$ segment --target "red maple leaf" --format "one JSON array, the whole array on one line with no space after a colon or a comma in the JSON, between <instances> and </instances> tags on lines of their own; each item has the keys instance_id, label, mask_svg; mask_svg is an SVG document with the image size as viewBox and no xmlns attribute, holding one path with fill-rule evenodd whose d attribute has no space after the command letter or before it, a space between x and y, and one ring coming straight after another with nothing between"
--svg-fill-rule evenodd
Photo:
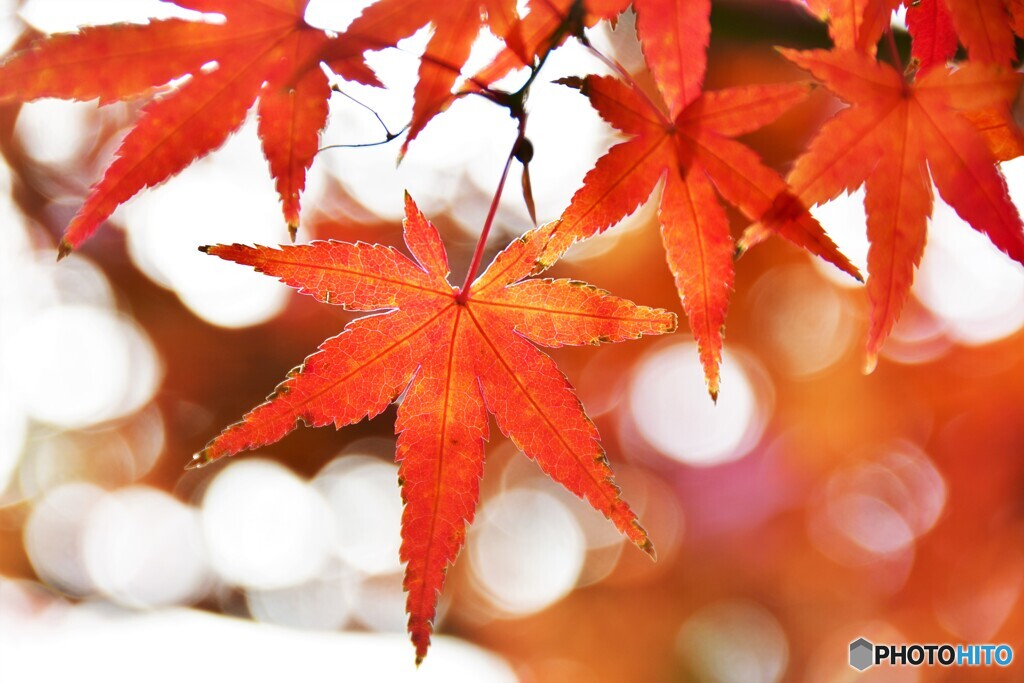
<instances>
[{"instance_id":1,"label":"red maple leaf","mask_svg":"<svg viewBox=\"0 0 1024 683\"><path fill-rule=\"evenodd\" d=\"M972 61L1009 65L1015 58L1015 44L1008 11L1002 0L916 0L906 1L908 30L912 37L912 55L921 74L938 65L945 65L956 53L959 33ZM1000 102L996 106L962 112L985 139L997 161L1005 161L1024 155L1024 136L1012 113L1011 106L1005 102ZM1020 5L1010 2L1009 11Z\"/></svg>"},{"instance_id":2,"label":"red maple leaf","mask_svg":"<svg viewBox=\"0 0 1024 683\"><path fill-rule=\"evenodd\" d=\"M359 311L391 310L384 314L359 318L323 344L263 403L211 441L195 459L196 465L279 441L301 421L310 426L345 426L377 415L406 390L397 415L399 477L404 500L401 557L407 564L405 582L411 635L420 661L428 648L437 599L448 568L462 547L477 504L487 430L486 412L493 414L500 429L548 475L608 517L621 532L652 556L654 547L616 487L596 431L564 375L534 344L552 347L610 342L673 331L676 317L669 312L639 306L577 281L522 279L547 265L538 261L552 232L551 225L533 230L511 244L464 293L449 284L446 252L437 232L407 196L404 239L416 262L394 249L378 245L329 241L277 249L236 245L204 248L207 253L254 267L324 302Z\"/></svg>"},{"instance_id":3,"label":"red maple leaf","mask_svg":"<svg viewBox=\"0 0 1024 683\"><path fill-rule=\"evenodd\" d=\"M587 176L560 219L561 224L545 255L553 261L575 240L585 239L619 222L647 199L660 178L666 178L661 203L662 233L670 267L701 356L710 395L717 398L724 322L734 278L734 248L726 215L715 195L721 194L754 221L762 220L789 239L860 277L807 211L787 193L785 183L749 149L729 139L767 125L806 94L806 87L798 85L740 88L702 95L710 26L710 0L635 0L637 31L646 60L666 106L667 113L637 88L608 77L569 78L561 82L581 89L607 123L633 138L612 148ZM600 19L614 17L629 4L620 0L535 0L517 28L525 54L514 53L514 41L478 78L485 84L524 64Z\"/></svg>"},{"instance_id":4,"label":"red maple leaf","mask_svg":"<svg viewBox=\"0 0 1024 683\"><path fill-rule=\"evenodd\" d=\"M917 62L919 73L923 74L935 66L944 66L956 53L958 41L952 18L944 0L910 0L907 4L906 20L908 29L913 39L911 54Z\"/></svg>"},{"instance_id":5,"label":"red maple leaf","mask_svg":"<svg viewBox=\"0 0 1024 683\"><path fill-rule=\"evenodd\" d=\"M533 65L536 59L563 44L568 37L582 35L583 28L595 25L599 20L616 18L629 4L629 0L527 0L525 16L516 20L509 29L506 38L506 45L490 64L473 77L469 86L487 86L514 70Z\"/></svg>"},{"instance_id":6,"label":"red maple leaf","mask_svg":"<svg viewBox=\"0 0 1024 683\"><path fill-rule=\"evenodd\" d=\"M612 147L589 172L560 219L560 225L546 252L547 259L562 252L575 240L587 238L616 224L646 200L660 179L666 179L660 203L660 221L668 262L698 347L711 397L718 396L723 327L734 278L734 247L727 217L716 196L721 195L753 221L763 221L769 228L859 278L857 272L801 204L789 194L783 178L762 163L753 151L732 139L766 125L807 94L807 86L799 84L743 87L699 94L699 78L694 89L674 91L672 108L679 111L670 118L640 91L614 78L591 76L584 79L567 79L563 82L581 89L604 120L631 138Z\"/></svg>"},{"instance_id":7,"label":"red maple leaf","mask_svg":"<svg viewBox=\"0 0 1024 683\"><path fill-rule=\"evenodd\" d=\"M998 65L966 63L954 72L937 67L910 84L894 68L855 51L802 51L782 50L784 56L811 73L839 98L851 104L829 120L797 161L788 179L796 195L808 205L819 204L865 184L868 238L870 242L867 289L872 308L867 347L867 371L874 368L879 350L901 312L924 248L926 223L932 209L932 183L959 215L1015 260L1024 263L1024 226L1008 194L1006 183L984 139L961 113L965 110L1002 106L1016 97L1021 85L1020 75ZM744 238L748 245L759 238L751 234Z\"/></svg>"},{"instance_id":8,"label":"red maple leaf","mask_svg":"<svg viewBox=\"0 0 1024 683\"><path fill-rule=\"evenodd\" d=\"M485 26L496 36L504 38L516 19L515 0L449 0L434 2L422 0L380 0L367 8L347 29L338 43L325 49L324 59L330 63L337 59L352 56L353 48L378 50L393 46L428 24L434 29L420 62L418 83L415 89L413 113L408 135L400 152L404 154L411 142L435 115L450 104L454 85L469 56L474 41Z\"/></svg>"},{"instance_id":9,"label":"red maple leaf","mask_svg":"<svg viewBox=\"0 0 1024 683\"><path fill-rule=\"evenodd\" d=\"M943 2L950 13L956 32L972 60L1008 65L1015 59L1016 51L1010 17L1005 0L929 0L929 2Z\"/></svg>"},{"instance_id":10,"label":"red maple leaf","mask_svg":"<svg viewBox=\"0 0 1024 683\"><path fill-rule=\"evenodd\" d=\"M489 85L512 70L533 64L536 58L559 46L570 36L582 36L583 28L592 26L601 20L614 19L631 4L637 16L636 27L649 68L673 116L700 92L706 65L706 52L710 36L710 0L631 0L560 0L529 0L527 14L512 27L506 39L507 47L483 70L474 77L472 85Z\"/></svg>"},{"instance_id":11,"label":"red maple leaf","mask_svg":"<svg viewBox=\"0 0 1024 683\"><path fill-rule=\"evenodd\" d=\"M855 50L871 55L875 54L877 44L883 33L890 25L891 12L900 4L901 0L806 0L808 6L818 17L829 20L829 32L836 48L846 50Z\"/></svg>"},{"instance_id":12,"label":"red maple leaf","mask_svg":"<svg viewBox=\"0 0 1024 683\"><path fill-rule=\"evenodd\" d=\"M921 6L928 12L938 15L946 13L949 17L938 21L951 23L951 29L955 29L953 40L954 51L957 34L972 61L1008 66L1016 59L1016 49L1010 13L1018 13L1023 5L1014 1L1007 3L1002 0L922 0ZM1024 155L1024 136L1012 112L1011 103L999 102L994 106L982 109L974 109L964 114L981 133L998 161L1004 161ZM908 24L915 46L923 39L928 43L931 39L931 35L910 23L912 6L908 11Z\"/></svg>"},{"instance_id":13,"label":"red maple leaf","mask_svg":"<svg viewBox=\"0 0 1024 683\"><path fill-rule=\"evenodd\" d=\"M299 222L299 196L304 188L306 173L319 146L319 134L327 120L330 85L316 58L335 39L303 22L307 0L175 0L182 8L225 15L223 23L194 22L172 19L141 25L123 24L82 28L78 33L53 35L7 58L0 67L0 100L31 100L48 97L83 100L98 99L101 104L159 93L142 108L137 124L124 138L111 164L68 227L61 243L61 256L80 246L119 205L145 188L158 185L219 146L243 124L246 114L258 97L259 135L282 201L285 219L293 233ZM330 64L341 76L376 85L376 77L360 59L344 59ZM183 76L190 76L182 85L168 89L158 89Z\"/></svg>"},{"instance_id":14,"label":"red maple leaf","mask_svg":"<svg viewBox=\"0 0 1024 683\"><path fill-rule=\"evenodd\" d=\"M1018 36L1024 37L1024 0L1006 0L1005 4L1010 16L1009 23L1012 31Z\"/></svg>"}]
</instances>

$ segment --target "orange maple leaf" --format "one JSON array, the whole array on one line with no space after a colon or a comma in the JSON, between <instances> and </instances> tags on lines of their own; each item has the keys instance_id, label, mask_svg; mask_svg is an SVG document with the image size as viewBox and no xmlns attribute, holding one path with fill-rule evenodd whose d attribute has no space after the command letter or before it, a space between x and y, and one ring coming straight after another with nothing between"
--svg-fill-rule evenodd
<instances>
[{"instance_id":1,"label":"orange maple leaf","mask_svg":"<svg viewBox=\"0 0 1024 683\"><path fill-rule=\"evenodd\" d=\"M553 479L588 501L640 548L653 555L652 544L615 485L596 431L568 382L551 359L533 345L554 347L612 342L673 331L676 317L667 311L641 307L578 281L522 279L547 265L538 261L553 230L551 225L531 231L507 247L465 293L449 285L447 255L437 232L406 196L405 241L416 262L390 247L329 241L277 249L236 245L203 248L207 253L252 266L321 301L357 311L391 310L385 314L359 318L326 342L283 382L269 399L211 441L194 459L196 465L279 441L301 421L315 427L333 423L338 428L377 415L406 390L397 415L399 477L404 500L401 557L407 564L405 582L409 628L420 661L428 648L437 599L448 569L464 543L466 526L474 517L488 428L485 410L493 414L501 431Z\"/></svg>"},{"instance_id":2,"label":"orange maple leaf","mask_svg":"<svg viewBox=\"0 0 1024 683\"><path fill-rule=\"evenodd\" d=\"M631 4L637 16L636 27L648 66L673 116L700 93L706 66L706 52L710 37L710 0L561 0L560 0L531 0L527 3L528 13L511 27L506 40L507 47L484 69L475 76L471 85L488 85L515 69L531 65L536 58L559 46L570 36L582 36L583 28L595 25L598 21L614 19Z\"/></svg>"},{"instance_id":3,"label":"orange maple leaf","mask_svg":"<svg viewBox=\"0 0 1024 683\"><path fill-rule=\"evenodd\" d=\"M844 50L855 50L874 56L879 39L890 24L891 13L901 4L901 0L806 0L809 9L820 18L829 20L829 32L836 48Z\"/></svg>"},{"instance_id":4,"label":"orange maple leaf","mask_svg":"<svg viewBox=\"0 0 1024 683\"><path fill-rule=\"evenodd\" d=\"M953 24L953 20L944 0L915 0L907 3L906 23L913 40L911 53L917 64L918 72L922 74L937 66L944 66L956 54L958 43L957 36Z\"/></svg>"},{"instance_id":5,"label":"orange maple leaf","mask_svg":"<svg viewBox=\"0 0 1024 683\"><path fill-rule=\"evenodd\" d=\"M659 208L662 236L669 264L692 331L696 339L710 395L717 397L722 346L722 332L734 277L734 247L727 217L716 196L720 194L753 221L761 221L788 239L831 262L857 278L858 274L803 206L789 194L783 178L762 163L752 150L731 139L763 127L805 96L808 86L800 84L743 87L701 94L692 91L672 107L680 111L671 118L634 87L610 77L590 76L585 79L566 79L561 82L580 88L606 122L631 137L600 158L572 199L546 252L547 259L564 251L575 240L584 239L613 226L647 200L660 178L666 179Z\"/></svg>"},{"instance_id":6,"label":"orange maple leaf","mask_svg":"<svg viewBox=\"0 0 1024 683\"><path fill-rule=\"evenodd\" d=\"M1015 45L1007 8L1002 0L906 0L908 30L912 38L912 54L918 71L923 74L935 66L945 65L956 53L959 35L972 61L993 63L1009 66L1015 57ZM996 106L962 112L985 139L996 160L1005 161L1024 154L1024 135L1016 122L1009 103L1000 101Z\"/></svg>"},{"instance_id":7,"label":"orange maple leaf","mask_svg":"<svg viewBox=\"0 0 1024 683\"><path fill-rule=\"evenodd\" d=\"M1016 51L1009 13L1004 0L929 0L935 2L944 2L951 16L956 32L972 60L1009 65L1014 60Z\"/></svg>"},{"instance_id":8,"label":"orange maple leaf","mask_svg":"<svg viewBox=\"0 0 1024 683\"><path fill-rule=\"evenodd\" d=\"M515 0L450 0L434 2L422 0L379 0L367 8L345 31L340 42L325 49L324 58L328 62L351 55L353 46L371 50L378 50L393 46L428 24L434 29L421 60L418 81L414 94L414 106L408 134L400 152L403 156L409 145L435 115L447 107L452 99L452 89L470 54L471 47L485 25L499 38L504 38L517 18Z\"/></svg>"},{"instance_id":9,"label":"orange maple leaf","mask_svg":"<svg viewBox=\"0 0 1024 683\"><path fill-rule=\"evenodd\" d=\"M1015 260L1024 263L1024 226L1008 194L1006 183L982 137L960 112L966 110L999 106L1013 100L1022 85L1020 75L998 65L966 63L954 72L937 67L910 84L893 68L856 51L802 51L782 50L783 55L815 76L839 98L851 104L826 122L787 178L798 197L808 205L819 204L865 184L869 248L867 290L872 307L867 346L867 372L875 367L879 350L899 316L924 248L926 224L932 209L932 182L944 200L964 219ZM744 238L745 247L759 239L754 232Z\"/></svg>"},{"instance_id":10,"label":"orange maple leaf","mask_svg":"<svg viewBox=\"0 0 1024 683\"><path fill-rule=\"evenodd\" d=\"M634 0L638 34L646 61L667 109L667 114L637 88L608 77L569 78L562 83L581 89L606 122L633 138L612 148L585 178L583 187L575 194L545 255L556 259L572 242L594 235L619 222L646 200L661 177L666 178L661 204L662 233L670 267L699 350L710 395L717 398L725 316L734 279L733 248L727 216L715 197L719 192L752 220L763 220L789 239L860 277L811 216L786 191L786 185L776 173L764 166L751 150L729 139L752 131L772 121L807 93L801 85L740 88L702 95L710 27L710 0ZM617 15L629 4L620 0L537 0L516 28L525 54L516 54L514 41L477 78L486 84L561 43L568 35L580 35L583 27Z\"/></svg>"},{"instance_id":11,"label":"orange maple leaf","mask_svg":"<svg viewBox=\"0 0 1024 683\"><path fill-rule=\"evenodd\" d=\"M293 233L299 223L300 199L308 169L317 151L320 132L327 122L330 84L315 58L336 40L305 23L303 17L308 0L176 0L180 7L225 16L223 23L169 19L142 25L122 24L81 28L80 32L47 37L8 57L0 67L0 101L51 97L82 100L98 99L100 104L152 95L153 91L186 74L189 80L169 91L162 90L142 108L138 122L123 140L112 162L66 230L60 248L61 257L81 245L117 207L144 189L161 183L222 144L244 121L246 114L258 97L258 132L283 204L284 217ZM330 64L343 77L377 85L376 77L360 59L346 59Z\"/></svg>"},{"instance_id":12,"label":"orange maple leaf","mask_svg":"<svg viewBox=\"0 0 1024 683\"><path fill-rule=\"evenodd\" d=\"M582 35L583 28L595 25L599 20L615 18L630 4L629 0L526 0L526 14L511 25L506 36L506 45L489 65L476 74L471 80L469 87L490 85L514 70L533 65L537 58L562 45L568 37Z\"/></svg>"}]
</instances>

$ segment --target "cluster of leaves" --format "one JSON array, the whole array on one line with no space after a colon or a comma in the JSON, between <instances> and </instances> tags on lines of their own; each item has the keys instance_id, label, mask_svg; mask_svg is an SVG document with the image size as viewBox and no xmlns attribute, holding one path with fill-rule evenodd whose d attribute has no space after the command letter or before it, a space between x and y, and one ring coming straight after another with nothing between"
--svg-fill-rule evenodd
<instances>
[{"instance_id":1,"label":"cluster of leaves","mask_svg":"<svg viewBox=\"0 0 1024 683\"><path fill-rule=\"evenodd\" d=\"M603 232L637 209L662 181L659 218L667 258L714 397L718 394L722 343L737 254L775 233L860 278L807 208L865 184L869 251L867 289L872 308L867 350L870 369L904 305L924 244L934 185L959 215L1015 260L1024 263L1024 230L997 164L1022 154L1024 141L1010 110L1020 88L1014 34L1024 30L1024 5L1018 0L913 0L906 15L913 43L911 64L903 69L888 25L899 0L806 0L810 10L829 23L833 49L781 53L849 105L827 121L784 179L736 138L766 125L803 99L810 84L759 84L719 91L704 91L711 0L530 0L521 16L513 0L378 0L337 35L312 27L303 20L308 0L174 0L205 18L95 27L39 40L0 64L0 99L25 101L45 97L111 101L146 98L136 123L62 237L61 257L78 247L124 202L219 147L257 106L258 132L292 235L300 224L300 197L328 118L333 76L380 87L364 54L385 49L428 25L434 30L420 62L412 116L401 152L457 97L478 94L505 108L519 121L519 131L463 286L449 285L446 251L436 231L407 196L404 240L414 260L388 246L330 241L278 248L225 245L203 247L207 253L253 267L325 303L359 311L387 311L354 321L293 371L268 399L195 455L194 466L278 441L302 422L339 427L376 415L403 394L397 424L409 629L420 660L426 653L444 575L462 546L477 503L489 411L507 435L550 476L603 513L632 541L653 556L652 544L615 485L596 431L555 363L535 347L612 342L675 330L675 315L631 303L579 282L530 278L553 264L573 243ZM584 94L602 118L627 137L598 160L558 221L527 232L503 251L477 279L484 244L512 161L530 162L525 102L548 53L570 38L582 42L615 76L576 76L560 81ZM655 89L645 91L622 67L590 46L584 29L615 18L630 5ZM484 28L504 41L497 58L473 76L462 75L472 44ZM751 224L737 244L720 198L736 208ZM494 85L512 71L526 68L531 76L517 92L504 92ZM889 64L877 57L883 36L888 37ZM961 43L970 59L955 61Z\"/></svg>"}]
</instances>

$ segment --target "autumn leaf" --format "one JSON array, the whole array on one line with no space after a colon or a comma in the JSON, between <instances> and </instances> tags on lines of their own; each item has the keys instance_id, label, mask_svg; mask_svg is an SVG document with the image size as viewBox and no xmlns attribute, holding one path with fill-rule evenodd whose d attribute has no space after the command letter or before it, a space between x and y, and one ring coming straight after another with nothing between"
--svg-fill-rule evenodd
<instances>
[{"instance_id":1,"label":"autumn leaf","mask_svg":"<svg viewBox=\"0 0 1024 683\"><path fill-rule=\"evenodd\" d=\"M646 200L661 177L666 178L660 209L663 240L679 294L697 342L710 396L717 398L725 316L734 279L732 240L726 215L716 198L719 192L752 220L765 220L772 229L857 276L856 271L802 206L786 193L786 184L749 149L729 139L763 127L801 99L807 90L801 86L765 86L702 95L710 28L710 0L634 0L637 31L645 57L668 114L637 88L607 77L569 78L560 82L583 90L603 119L633 139L615 146L596 164L562 216L557 234L548 247L545 258L555 259L575 241L592 236L619 222ZM571 35L582 35L583 27L617 15L628 4L617 0L536 0L517 27L526 55L516 55L511 44L478 78L485 83L506 74L520 57L520 67Z\"/></svg>"},{"instance_id":2,"label":"autumn leaf","mask_svg":"<svg viewBox=\"0 0 1024 683\"><path fill-rule=\"evenodd\" d=\"M486 87L515 70L533 65L535 60L563 44L568 37L581 35L584 28L595 25L598 21L618 16L629 4L629 0L526 0L526 14L512 24L506 36L506 45L489 65L473 76L467 87Z\"/></svg>"},{"instance_id":3,"label":"autumn leaf","mask_svg":"<svg viewBox=\"0 0 1024 683\"><path fill-rule=\"evenodd\" d=\"M268 400L219 435L195 459L196 465L279 441L301 421L310 426L334 424L336 429L377 415L406 391L397 415L399 477L404 501L401 556L406 565L405 585L410 632L420 661L428 649L437 600L448 568L462 547L477 504L488 428L486 412L493 414L501 431L548 475L608 517L623 534L651 556L654 547L616 487L596 431L569 384L552 360L535 348L614 342L673 331L676 317L669 312L639 306L585 284L569 280L522 279L549 264L539 261L553 226L533 230L511 244L464 293L449 284L446 252L436 231L407 196L404 238L415 262L394 249L377 245L328 241L277 249L236 245L204 248L207 253L254 267L323 302L358 311L389 310L383 314L359 318L326 342L282 383Z\"/></svg>"},{"instance_id":4,"label":"autumn leaf","mask_svg":"<svg viewBox=\"0 0 1024 683\"><path fill-rule=\"evenodd\" d=\"M889 25L893 10L900 4L901 0L806 0L810 10L820 18L828 21L830 35L836 48L846 50L854 50L871 55L875 54L877 44L883 33Z\"/></svg>"},{"instance_id":5,"label":"autumn leaf","mask_svg":"<svg viewBox=\"0 0 1024 683\"><path fill-rule=\"evenodd\" d=\"M746 87L706 93L681 90L674 106L680 112L672 119L634 87L610 77L591 76L584 79L566 79L561 82L580 89L608 123L631 138L614 146L596 162L560 219L560 225L547 250L547 259L562 253L574 240L585 239L614 225L646 201L661 178L665 179L660 205L662 239L680 298L697 342L710 395L717 397L722 346L722 333L734 278L734 247L726 214L718 199L719 194L753 221L764 221L771 229L859 278L859 274L800 203L789 194L783 178L763 164L753 151L732 139L766 125L806 95L807 86L800 84Z\"/></svg>"},{"instance_id":6,"label":"autumn leaf","mask_svg":"<svg viewBox=\"0 0 1024 683\"><path fill-rule=\"evenodd\" d=\"M965 220L1016 261L1024 263L1024 226L1008 194L1006 182L984 140L960 112L1003 105L1015 98L1021 85L1020 75L1004 67L966 62L953 72L937 67L910 84L893 68L855 51L781 51L786 58L810 72L837 96L851 105L826 122L787 178L798 197L808 205L818 204L864 185L869 243L867 288L872 307L867 346L867 372L875 367L879 350L900 315L924 248L926 223L933 207L932 183L943 198Z\"/></svg>"},{"instance_id":7,"label":"autumn leaf","mask_svg":"<svg viewBox=\"0 0 1024 683\"><path fill-rule=\"evenodd\" d=\"M646 61L673 116L688 102L694 99L701 89L706 65L706 52L710 37L710 0L633 0L632 6L637 15L636 28L643 47ZM631 4L628 0L531 0L527 3L528 13L513 26L506 41L507 47L484 69L473 78L473 84L480 86L489 85L513 70L534 64L534 60L560 45L570 36L581 36L584 28L593 26L602 20L613 20Z\"/></svg>"},{"instance_id":8,"label":"autumn leaf","mask_svg":"<svg viewBox=\"0 0 1024 683\"><path fill-rule=\"evenodd\" d=\"M1011 30L1018 36L1024 37L1024 0L1006 0L1006 8L1010 15L1009 19Z\"/></svg>"},{"instance_id":9,"label":"autumn leaf","mask_svg":"<svg viewBox=\"0 0 1024 683\"><path fill-rule=\"evenodd\" d=\"M944 0L913 0L906 3L907 7L906 19L908 30L912 37L912 56L917 62L919 73L923 74L935 66L945 66L948 60L954 56L957 50L958 42L952 18Z\"/></svg>"},{"instance_id":10,"label":"autumn leaf","mask_svg":"<svg viewBox=\"0 0 1024 683\"><path fill-rule=\"evenodd\" d=\"M258 133L282 202L285 219L293 233L299 222L300 202L307 171L318 148L319 134L327 120L330 85L316 58L335 39L303 22L307 0L177 0L179 6L201 12L222 14L226 19L219 23L173 19L134 24L87 27L76 33L54 35L8 57L0 67L0 101L31 100L47 97L82 100L98 99L100 104L149 96L133 129L125 136L112 162L68 227L60 244L62 257L85 241L115 209L140 191L159 184L218 147L244 122L246 114L258 97ZM346 78L376 85L376 78L360 58L336 61L330 66ZM165 88L172 80L189 76L180 86Z\"/></svg>"},{"instance_id":11,"label":"autumn leaf","mask_svg":"<svg viewBox=\"0 0 1024 683\"><path fill-rule=\"evenodd\" d=\"M415 89L413 112L407 137L400 152L403 156L411 142L435 115L448 106L452 98L451 92L469 56L472 45L483 28L488 27L495 36L505 37L517 17L515 0L450 0L439 2L429 2L422 0L379 0L367 8L347 29L339 42L325 49L324 59L329 62L352 55L353 48L375 50L391 47L429 24L434 30L420 62L418 82Z\"/></svg>"},{"instance_id":12,"label":"autumn leaf","mask_svg":"<svg viewBox=\"0 0 1024 683\"><path fill-rule=\"evenodd\" d=\"M954 28L972 61L1010 66L1016 59L1016 45L1010 21L1010 12L1020 12L1021 5L1015 1L1004 4L1004 0L928 0L937 5L946 4ZM1012 102L1000 102L993 106L983 109L975 109L964 113L975 127L981 132L997 161L1004 161L1024 155L1024 136L1012 112ZM910 27L915 43L919 40L918 34Z\"/></svg>"},{"instance_id":13,"label":"autumn leaf","mask_svg":"<svg viewBox=\"0 0 1024 683\"><path fill-rule=\"evenodd\" d=\"M1005 0L939 0L946 4L957 34L972 60L1008 65L1014 60L1016 51L1013 33Z\"/></svg>"}]
</instances>

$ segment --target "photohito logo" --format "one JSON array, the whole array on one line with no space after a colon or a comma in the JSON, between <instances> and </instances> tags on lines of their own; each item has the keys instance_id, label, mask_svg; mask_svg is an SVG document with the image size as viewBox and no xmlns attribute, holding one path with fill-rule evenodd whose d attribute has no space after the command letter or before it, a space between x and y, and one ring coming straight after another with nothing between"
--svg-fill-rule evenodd
<instances>
[{"instance_id":1,"label":"photohito logo","mask_svg":"<svg viewBox=\"0 0 1024 683\"><path fill-rule=\"evenodd\" d=\"M869 667L873 664L873 645L868 641L862 637L854 641L850 645L850 665L859 671L862 671Z\"/></svg>"},{"instance_id":2,"label":"photohito logo","mask_svg":"<svg viewBox=\"0 0 1024 683\"><path fill-rule=\"evenodd\" d=\"M849 665L860 672L874 665L886 663L892 666L994 666L1006 667L1013 661L1013 648L1005 644L928 644L876 645L861 636L849 644Z\"/></svg>"}]
</instances>

